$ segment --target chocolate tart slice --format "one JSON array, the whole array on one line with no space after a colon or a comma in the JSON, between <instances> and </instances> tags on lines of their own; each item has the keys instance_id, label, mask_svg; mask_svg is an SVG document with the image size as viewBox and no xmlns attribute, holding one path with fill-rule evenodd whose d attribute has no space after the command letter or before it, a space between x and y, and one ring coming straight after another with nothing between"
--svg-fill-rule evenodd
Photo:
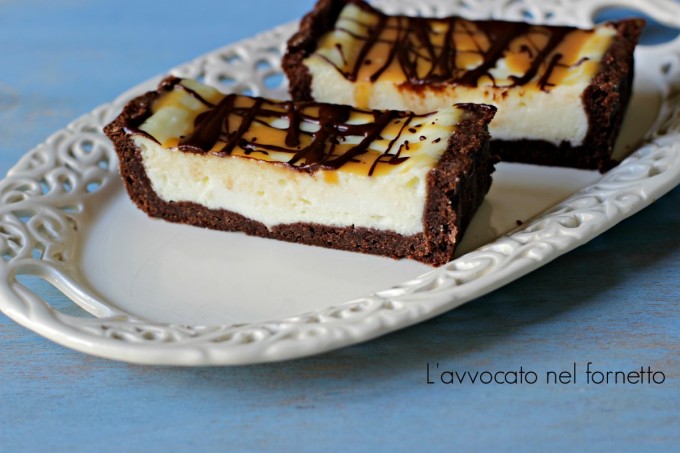
<instances>
[{"instance_id":1,"label":"chocolate tart slice","mask_svg":"<svg viewBox=\"0 0 680 453\"><path fill-rule=\"evenodd\" d=\"M115 145L125 186L132 200L149 215L174 222L344 250L413 259L436 266L449 261L470 220L490 187L495 158L489 151L488 124L496 110L493 106L460 104L426 115L393 110L365 110L327 103L281 101L221 92L192 80L168 78L156 89L131 101L105 131Z\"/></svg>"},{"instance_id":2,"label":"chocolate tart slice","mask_svg":"<svg viewBox=\"0 0 680 453\"><path fill-rule=\"evenodd\" d=\"M635 19L601 24L589 30L563 26L551 26L493 20L474 21L456 17L438 19L387 15L360 0L321 0L301 22L300 30L290 39L283 63L293 99L348 104L367 109L395 109L424 113L462 102L482 103L498 106L498 113L490 125L492 148L504 160L546 165L605 170L616 164L610 158L630 98L634 68L632 56L644 21Z\"/></svg>"}]
</instances>

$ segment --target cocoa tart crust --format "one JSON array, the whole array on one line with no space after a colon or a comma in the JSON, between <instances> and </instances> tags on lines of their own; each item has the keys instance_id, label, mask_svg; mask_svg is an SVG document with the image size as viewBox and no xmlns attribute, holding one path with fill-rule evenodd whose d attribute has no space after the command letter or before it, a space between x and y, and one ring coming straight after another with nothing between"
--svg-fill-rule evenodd
<instances>
[{"instance_id":1,"label":"cocoa tart crust","mask_svg":"<svg viewBox=\"0 0 680 453\"><path fill-rule=\"evenodd\" d=\"M239 231L249 235L342 250L387 256L393 258L409 258L434 266L443 265L453 258L454 251L471 219L490 188L491 176L497 159L490 151L487 125L495 113L493 106L466 104L466 108L475 114L460 123L456 132L450 137L446 151L435 168L430 171L427 178L428 194L423 218L424 232L409 236L373 229L303 223L283 224L270 228L261 223L228 210L208 208L192 202L166 201L157 196L145 171L140 151L132 139L134 131L150 116L153 103L163 92L171 90L180 79L169 77L160 84L157 90L142 95L130 101L116 119L104 128L104 132L112 141L119 158L121 176L129 196L136 205L150 216L173 222L226 231Z\"/></svg>"},{"instance_id":2,"label":"cocoa tart crust","mask_svg":"<svg viewBox=\"0 0 680 453\"><path fill-rule=\"evenodd\" d=\"M602 60L599 71L582 95L590 127L583 142L579 147L564 141L558 145L542 140L497 140L492 137L491 148L503 161L599 170L605 172L619 163L611 158L619 131L631 96L634 73L634 50L644 25L644 19L630 19L613 22L617 33ZM313 100L311 89L312 77L303 61L315 51L319 39L333 27L345 5L353 3L365 8L373 8L361 0L319 0L313 9L301 19L299 30L288 41L287 51L282 60L282 66L289 81L289 91L294 100Z\"/></svg>"}]
</instances>

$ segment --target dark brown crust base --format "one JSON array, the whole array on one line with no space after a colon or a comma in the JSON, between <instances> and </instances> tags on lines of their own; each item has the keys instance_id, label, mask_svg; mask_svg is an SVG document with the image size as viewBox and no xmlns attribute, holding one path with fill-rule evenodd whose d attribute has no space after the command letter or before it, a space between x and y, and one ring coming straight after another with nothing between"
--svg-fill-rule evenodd
<instances>
[{"instance_id":1,"label":"dark brown crust base","mask_svg":"<svg viewBox=\"0 0 680 453\"><path fill-rule=\"evenodd\" d=\"M557 145L544 141L532 140L505 141L492 139L491 148L503 161L599 170L603 173L618 163L611 159L616 139L631 95L634 72L633 52L644 24L643 20L634 19L616 22L617 34L612 45L603 58L602 68L584 92L583 99L589 121L589 129L582 145L574 146L567 142ZM313 100L311 89L312 77L303 61L314 51L321 36L334 25L345 3L362 3L358 0L320 0L313 9L302 20L298 32L289 39L287 51L283 58L282 65L289 81L290 93L294 100Z\"/></svg>"},{"instance_id":2,"label":"dark brown crust base","mask_svg":"<svg viewBox=\"0 0 680 453\"><path fill-rule=\"evenodd\" d=\"M395 233L364 228L344 227L299 223L282 225L269 229L263 224L227 210L212 210L192 202L166 202L156 195L147 176L139 150L134 144L130 130L134 130L149 116L152 103L162 91L171 89L178 79L169 78L162 83L157 92L150 92L131 101L114 121L103 129L113 142L119 157L121 174L130 197L138 207L151 216L174 222L227 231L240 231L250 235L345 250L388 256L394 258L410 258L435 266L444 264L452 259L455 247L462 237L465 229L490 187L495 161L489 151L487 125L495 112L493 107L475 105L469 107L476 118L462 123L459 132L452 135L447 151L439 164L428 176L428 199L424 217L425 233L406 237Z\"/></svg>"}]
</instances>

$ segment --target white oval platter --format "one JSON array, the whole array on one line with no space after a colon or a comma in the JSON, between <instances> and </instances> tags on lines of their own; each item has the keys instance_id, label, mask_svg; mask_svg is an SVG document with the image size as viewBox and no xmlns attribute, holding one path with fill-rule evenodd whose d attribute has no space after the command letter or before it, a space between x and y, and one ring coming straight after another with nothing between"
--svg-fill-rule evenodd
<instances>
[{"instance_id":1,"label":"white oval platter","mask_svg":"<svg viewBox=\"0 0 680 453\"><path fill-rule=\"evenodd\" d=\"M623 163L603 176L594 172L500 163L492 189L469 228L457 259L435 270L417 263L315 248L171 224L148 218L130 203L119 179L115 154L101 130L132 96L154 87L160 77L147 82L77 120L25 155L0 183L0 310L18 323L62 345L97 356L136 363L172 365L235 365L284 360L315 354L362 342L431 318L511 282L592 239L680 184L680 37L668 43L638 48L634 96L619 145L619 152L630 153ZM680 28L680 7L670 1L599 0L559 1L412 0L375 2L387 11L426 15L461 14L475 19L488 17L590 26L599 10L612 6L633 7L664 24ZM279 65L285 41L298 24L290 24L211 53L170 71L179 76L199 78L224 90L246 91L265 96L286 97L286 89ZM63 299L77 305L64 309Z\"/></svg>"}]
</instances>

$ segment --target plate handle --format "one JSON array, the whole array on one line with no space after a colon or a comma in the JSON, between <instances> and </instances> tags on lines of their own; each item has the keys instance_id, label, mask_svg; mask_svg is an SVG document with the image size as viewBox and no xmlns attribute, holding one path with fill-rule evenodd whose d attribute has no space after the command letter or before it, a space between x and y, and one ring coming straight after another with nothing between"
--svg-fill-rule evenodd
<instances>
[{"instance_id":1,"label":"plate handle","mask_svg":"<svg viewBox=\"0 0 680 453\"><path fill-rule=\"evenodd\" d=\"M625 8L639 11L647 15L661 24L673 28L680 29L680 2L672 0L646 0L642 2L638 0L604 0L600 2L580 2L593 7L588 16L592 18L602 11L608 8Z\"/></svg>"}]
</instances>

